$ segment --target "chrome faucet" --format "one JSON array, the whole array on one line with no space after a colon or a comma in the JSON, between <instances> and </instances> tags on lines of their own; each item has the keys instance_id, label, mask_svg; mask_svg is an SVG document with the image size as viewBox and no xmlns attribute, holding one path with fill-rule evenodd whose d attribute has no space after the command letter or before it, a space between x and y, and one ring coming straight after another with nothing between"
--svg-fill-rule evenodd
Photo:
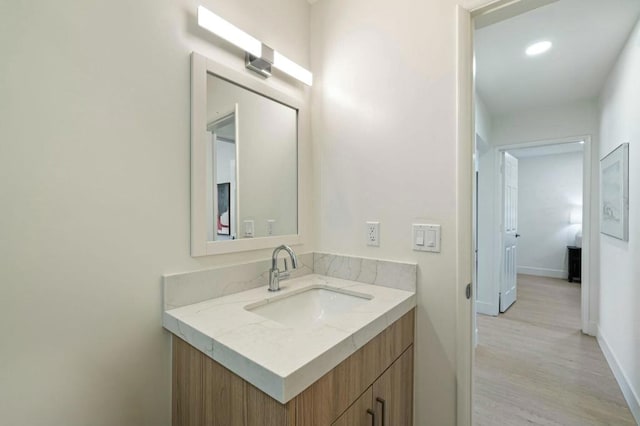
<instances>
[{"instance_id":1,"label":"chrome faucet","mask_svg":"<svg viewBox=\"0 0 640 426\"><path fill-rule=\"evenodd\" d=\"M280 279L285 279L289 277L289 271L288 266L287 259L284 259L284 264L285 270L281 272L278 268L277 261L278 255L281 250L285 250L289 255L291 259L292 263L292 268L295 269L298 267L298 263L296 254L288 245L282 245L274 249L272 256L272 266L269 272L269 286L268 290L272 292L280 291L280 284L279 286Z\"/></svg>"}]
</instances>

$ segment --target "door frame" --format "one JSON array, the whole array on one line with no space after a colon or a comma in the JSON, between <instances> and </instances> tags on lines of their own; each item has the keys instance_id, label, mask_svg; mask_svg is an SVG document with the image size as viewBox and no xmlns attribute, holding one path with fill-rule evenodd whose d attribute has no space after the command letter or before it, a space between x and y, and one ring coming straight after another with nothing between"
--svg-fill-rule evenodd
<instances>
[{"instance_id":1,"label":"door frame","mask_svg":"<svg viewBox=\"0 0 640 426\"><path fill-rule=\"evenodd\" d=\"M455 378L456 382L456 426L471 426L473 421L473 365L474 361L473 338L473 312L475 308L474 295L467 299L467 286L472 284L472 268L475 258L472 237L473 221L472 202L473 186L475 179L473 156L475 141L473 98L473 23L470 10L457 4L456 35L456 187L456 338Z\"/></svg>"},{"instance_id":2,"label":"door frame","mask_svg":"<svg viewBox=\"0 0 640 426\"><path fill-rule=\"evenodd\" d=\"M471 236L473 219L472 202L475 179L473 156L475 140L474 93L474 64L473 35L476 18L495 12L510 14L508 6L515 6L520 9L533 9L553 1L545 0L466 0L456 6L456 146L457 150L456 167L456 246L456 368L456 426L471 426L473 422L473 391L474 385L473 370L474 358L473 337L475 302L475 294L467 299L467 284L472 284L472 266L475 260L474 247ZM595 328L595 322L589 326Z\"/></svg>"},{"instance_id":3,"label":"door frame","mask_svg":"<svg viewBox=\"0 0 640 426\"><path fill-rule=\"evenodd\" d=\"M587 260L582 262L581 269L581 332L592 336L596 336L596 314L592 309L595 296L591 294L592 239L596 237L593 233L591 218L592 163L592 135L579 135L570 137L525 142L493 147L495 164L499 165L501 153L517 149L539 147L572 143L585 142L582 155L583 159L582 194L582 232L583 236L582 249L582 258ZM500 209L501 174L500 167L495 167L495 207ZM493 224L494 248L500 241L500 221L497 217ZM494 268L500 269L500 259L497 253L493 253ZM501 291L498 286L495 291Z\"/></svg>"}]
</instances>

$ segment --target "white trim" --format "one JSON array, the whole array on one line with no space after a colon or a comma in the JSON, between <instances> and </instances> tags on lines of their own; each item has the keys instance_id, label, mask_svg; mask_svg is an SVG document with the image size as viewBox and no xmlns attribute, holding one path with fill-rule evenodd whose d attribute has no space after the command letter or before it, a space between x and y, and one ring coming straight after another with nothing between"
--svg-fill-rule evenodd
<instances>
[{"instance_id":1,"label":"white trim","mask_svg":"<svg viewBox=\"0 0 640 426\"><path fill-rule=\"evenodd\" d=\"M594 227L591 219L592 203L591 195L593 191L599 192L599 187L592 188L592 173L593 151L592 140L590 136L584 136L583 161L583 190L582 227L583 237L581 255L582 259L581 264L581 317L582 331L587 334L593 334L594 330L591 328L590 324L597 321L597 312L591 312L591 306L594 301L599 306L599 294L594 297L597 300L592 300L592 280L596 279L592 276L591 272L595 265L599 264L599 259L592 258L592 241L596 247L597 245L596 239L599 239L599 233L593 231L600 226ZM600 207L596 207L597 211Z\"/></svg>"},{"instance_id":2,"label":"white trim","mask_svg":"<svg viewBox=\"0 0 640 426\"><path fill-rule=\"evenodd\" d=\"M473 422L473 365L474 361L473 338L474 323L473 318L475 296L473 288L470 300L466 299L466 286L472 282L473 255L472 226L473 215L472 206L474 165L473 156L475 141L475 134L473 112L473 59L472 43L473 33L470 12L458 5L456 11L457 38L456 43L456 91L457 95L456 110L456 260L456 361L456 426L471 426Z\"/></svg>"},{"instance_id":3,"label":"white trim","mask_svg":"<svg viewBox=\"0 0 640 426\"><path fill-rule=\"evenodd\" d=\"M529 141L524 141L520 143L515 143L495 146L498 150L505 151L517 149L538 147L565 144L576 143L584 140L586 145L586 139L590 139L590 135L574 135L576 136L563 137L546 139Z\"/></svg>"},{"instance_id":4,"label":"white trim","mask_svg":"<svg viewBox=\"0 0 640 426\"><path fill-rule=\"evenodd\" d=\"M494 158L494 177L493 181L494 185L494 210L493 231L491 234L493 237L492 246L492 256L491 256L493 271L493 283L494 288L492 292L496 306L496 309L500 310L500 299L502 275L502 236L503 218L502 193L504 173L503 175L504 166L503 157L500 152L494 147L491 148Z\"/></svg>"},{"instance_id":5,"label":"white trim","mask_svg":"<svg viewBox=\"0 0 640 426\"><path fill-rule=\"evenodd\" d=\"M241 224L240 223L241 214L240 197L239 197L241 185L240 178L240 161L241 157L239 149L242 135L240 133L240 115L239 104L235 103L234 109L235 129L235 154L236 158L235 163L235 189L234 193L235 203L235 211L233 214L235 217L235 232L236 238L240 237ZM217 194L215 200L217 203Z\"/></svg>"},{"instance_id":6,"label":"white trim","mask_svg":"<svg viewBox=\"0 0 640 426\"><path fill-rule=\"evenodd\" d=\"M219 241L207 241L206 206L206 138L207 134L206 105L207 74L213 74L294 109L298 111L298 129L303 111L303 100L283 93L261 80L257 76L241 73L195 52L191 56L191 256L195 257L218 254L271 248L281 244L296 245L304 243L302 233L304 218L300 215L302 198L300 173L298 173L297 216L298 233L294 235L276 236ZM297 170L301 170L299 152L300 135L298 132L298 145L296 153L298 163ZM241 184L238 178L240 166L237 157L236 166L237 192ZM240 224L237 223L237 233L240 234ZM236 120L240 119L236 109ZM237 125L238 138L241 137ZM236 209L239 213L239 204Z\"/></svg>"},{"instance_id":7,"label":"white trim","mask_svg":"<svg viewBox=\"0 0 640 426\"><path fill-rule=\"evenodd\" d=\"M497 310L495 305L491 303L484 302L476 300L476 306L478 315L479 314L494 316L498 316L498 310Z\"/></svg>"},{"instance_id":8,"label":"white trim","mask_svg":"<svg viewBox=\"0 0 640 426\"><path fill-rule=\"evenodd\" d=\"M469 204L473 198L472 175L475 171L472 154L475 141L474 110L473 50L474 22L471 16L471 11L457 4L456 35L456 139L457 156L456 173L457 186L456 227L457 234L456 287L456 426L471 426L473 422L473 400L474 380L473 369L475 354L473 347L473 316L475 308L475 294L471 299L471 304L465 297L465 281L471 281L471 272L474 257L473 244L470 237L473 218L472 208ZM493 2L496 7L506 2L504 0ZM485 6L493 1L485 1ZM470 234L465 238L464 233Z\"/></svg>"},{"instance_id":9,"label":"white trim","mask_svg":"<svg viewBox=\"0 0 640 426\"><path fill-rule=\"evenodd\" d=\"M518 266L517 268L518 274L521 274L537 276L554 278L563 279L567 279L568 275L568 271L566 270L553 269L549 268L544 268L525 266Z\"/></svg>"},{"instance_id":10,"label":"white trim","mask_svg":"<svg viewBox=\"0 0 640 426\"><path fill-rule=\"evenodd\" d=\"M198 256L206 254L207 229L206 220L206 174L206 139L207 135L206 122L206 106L202 108L202 104L206 105L206 78L206 58L194 53L191 58L191 159L203 158L202 164L194 165L192 160L191 169L191 256ZM205 128L200 127L201 123L205 123ZM201 72L204 67L205 73Z\"/></svg>"},{"instance_id":11,"label":"white trim","mask_svg":"<svg viewBox=\"0 0 640 426\"><path fill-rule=\"evenodd\" d=\"M503 0L490 4L489 6L483 7L479 10L475 10L473 14L474 20L474 25L476 29L480 29L490 25L496 24L503 21L531 11L559 0Z\"/></svg>"},{"instance_id":12,"label":"white trim","mask_svg":"<svg viewBox=\"0 0 640 426\"><path fill-rule=\"evenodd\" d=\"M607 341L600 328L601 327L597 327L597 340L608 363L617 381L630 410L636 421L636 423L640 424L640 399L637 392L633 388L618 360Z\"/></svg>"}]
</instances>

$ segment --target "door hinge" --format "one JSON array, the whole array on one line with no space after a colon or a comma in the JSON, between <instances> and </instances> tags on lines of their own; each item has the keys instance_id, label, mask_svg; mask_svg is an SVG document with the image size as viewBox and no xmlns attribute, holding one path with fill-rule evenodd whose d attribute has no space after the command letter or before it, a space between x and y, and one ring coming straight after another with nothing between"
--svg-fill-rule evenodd
<instances>
[{"instance_id":1,"label":"door hinge","mask_svg":"<svg viewBox=\"0 0 640 426\"><path fill-rule=\"evenodd\" d=\"M471 283L470 283L468 284L467 284L465 292L467 300L468 299L472 298L471 297L472 290Z\"/></svg>"}]
</instances>

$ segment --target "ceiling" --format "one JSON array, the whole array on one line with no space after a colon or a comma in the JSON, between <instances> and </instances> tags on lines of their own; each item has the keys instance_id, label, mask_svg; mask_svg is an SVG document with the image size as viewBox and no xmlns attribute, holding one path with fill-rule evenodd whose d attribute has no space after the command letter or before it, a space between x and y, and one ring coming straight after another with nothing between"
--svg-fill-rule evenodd
<instances>
[{"instance_id":1,"label":"ceiling","mask_svg":"<svg viewBox=\"0 0 640 426\"><path fill-rule=\"evenodd\" d=\"M525 148L510 149L508 152L517 158L521 159L524 158L544 156L551 155L564 154L578 152L583 152L584 144L577 142L573 143L566 143L540 146Z\"/></svg>"},{"instance_id":2,"label":"ceiling","mask_svg":"<svg viewBox=\"0 0 640 426\"><path fill-rule=\"evenodd\" d=\"M640 0L561 0L475 31L476 83L479 95L493 115L502 115L509 112L594 98L598 96L605 81L640 14ZM524 51L531 43L547 39L554 44L548 53L533 57L526 56Z\"/></svg>"}]
</instances>

